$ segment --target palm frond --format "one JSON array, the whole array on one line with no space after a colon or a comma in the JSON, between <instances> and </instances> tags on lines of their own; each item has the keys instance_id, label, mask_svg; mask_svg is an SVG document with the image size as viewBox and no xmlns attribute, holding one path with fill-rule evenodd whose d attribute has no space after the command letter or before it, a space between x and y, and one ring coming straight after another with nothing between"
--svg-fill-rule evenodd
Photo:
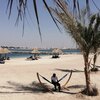
<instances>
[{"instance_id":1,"label":"palm frond","mask_svg":"<svg viewBox=\"0 0 100 100\"><path fill-rule=\"evenodd\" d=\"M96 4L94 0L92 0L93 3L100 13L100 9Z\"/></svg>"},{"instance_id":2,"label":"palm frond","mask_svg":"<svg viewBox=\"0 0 100 100\"><path fill-rule=\"evenodd\" d=\"M77 26L77 20L75 20L75 19L72 15L68 10L67 4L65 7L65 3L63 3L65 1L60 1L61 3L64 8L64 10L67 9L65 10L67 11L63 11L62 9L62 11L58 9L54 9L52 10L60 21L64 27L67 32L67 29L72 37L73 38L74 38L77 43L78 43L81 48L83 48L82 45L85 47L87 47L87 44L81 36L80 34L80 30ZM58 7L60 7L59 4ZM64 6L63 5L64 4Z\"/></svg>"},{"instance_id":3,"label":"palm frond","mask_svg":"<svg viewBox=\"0 0 100 100\"><path fill-rule=\"evenodd\" d=\"M77 5L79 16L80 20L81 19L80 8L80 6L78 0L77 1Z\"/></svg>"},{"instance_id":4,"label":"palm frond","mask_svg":"<svg viewBox=\"0 0 100 100\"><path fill-rule=\"evenodd\" d=\"M88 18L90 18L90 9L89 0L86 0L86 7L88 14Z\"/></svg>"},{"instance_id":5,"label":"palm frond","mask_svg":"<svg viewBox=\"0 0 100 100\"><path fill-rule=\"evenodd\" d=\"M8 10L9 8L9 17L7 18L10 18L11 12L12 10L13 0L8 0L7 9Z\"/></svg>"},{"instance_id":6,"label":"palm frond","mask_svg":"<svg viewBox=\"0 0 100 100\"><path fill-rule=\"evenodd\" d=\"M41 40L42 41L41 33L39 20L38 15L37 7L36 0L33 0L34 9L37 21L39 32Z\"/></svg>"},{"instance_id":7,"label":"palm frond","mask_svg":"<svg viewBox=\"0 0 100 100\"><path fill-rule=\"evenodd\" d=\"M75 11L77 6L76 4L77 0L73 0L73 11Z\"/></svg>"},{"instance_id":8,"label":"palm frond","mask_svg":"<svg viewBox=\"0 0 100 100\"><path fill-rule=\"evenodd\" d=\"M81 14L80 9L80 5L79 0L72 0L74 1L64 0L53 0L50 2L54 1L58 8L59 8L59 12L61 9L62 13L66 14L66 16L70 18L70 19L73 19L69 17L73 16L72 15L68 13L71 13L67 11L68 9L68 4L69 6L68 2L73 2L73 9L76 10L76 14L78 12L80 18L81 18L80 15L81 15L80 12ZM15 0L19 2L18 3L17 7L18 13L16 21L16 24L18 24L20 18L21 21L24 21L24 16L26 16L25 13L25 11L27 7L27 1L29 0ZM40 27L40 23L39 19L37 5L38 7L37 1L35 0L33 0L34 9L36 17L38 28L41 39L42 41L41 31ZM59 30L60 30L60 29L57 23L59 21L55 18L54 17L51 11L50 10L46 0L42 0L42 1L49 13L52 19L56 25ZM13 4L14 4L14 0L8 0L7 5L7 10L9 10L9 18L10 18L12 10ZM89 0L86 0L86 9L87 7L88 16L90 16L90 9ZM100 10L96 5L94 1L95 0L92 0L92 1L96 7L96 8ZM70 15L67 15L68 14ZM24 25L24 22L23 23Z\"/></svg>"},{"instance_id":9,"label":"palm frond","mask_svg":"<svg viewBox=\"0 0 100 100\"><path fill-rule=\"evenodd\" d=\"M96 22L94 26L94 31L97 32L100 25L100 17L98 13L97 15Z\"/></svg>"},{"instance_id":10,"label":"palm frond","mask_svg":"<svg viewBox=\"0 0 100 100\"><path fill-rule=\"evenodd\" d=\"M49 13L55 24L59 30L61 33L61 31L54 17L53 16L51 11L48 5L45 0L43 0L43 2Z\"/></svg>"}]
</instances>

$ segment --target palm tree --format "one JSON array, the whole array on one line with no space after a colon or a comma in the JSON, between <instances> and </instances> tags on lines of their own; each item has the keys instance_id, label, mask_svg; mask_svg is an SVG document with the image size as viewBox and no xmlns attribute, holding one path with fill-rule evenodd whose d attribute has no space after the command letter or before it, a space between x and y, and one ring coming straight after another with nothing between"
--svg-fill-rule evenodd
<instances>
[{"instance_id":1,"label":"palm tree","mask_svg":"<svg viewBox=\"0 0 100 100\"><path fill-rule=\"evenodd\" d=\"M71 36L76 42L78 45L83 55L84 61L84 66L85 64L84 70L86 82L86 94L91 95L98 95L93 93L95 92L94 88L91 86L90 75L90 65L89 56L90 52L96 44L95 42L94 42L97 37L95 36L94 31L92 28L95 23L96 18L95 15L90 18L92 19L88 21L88 23L85 24L85 20L87 21L87 20L88 19L84 19L86 14L86 11L83 15L82 13L81 19L79 18L76 19L72 14L68 8L68 6L64 1L60 1L60 4L58 1L56 4L55 10L54 8L50 8L53 14L57 19L61 25L63 25L64 28ZM97 35L100 37L100 34ZM82 19L83 21L83 22L81 21Z\"/></svg>"}]
</instances>

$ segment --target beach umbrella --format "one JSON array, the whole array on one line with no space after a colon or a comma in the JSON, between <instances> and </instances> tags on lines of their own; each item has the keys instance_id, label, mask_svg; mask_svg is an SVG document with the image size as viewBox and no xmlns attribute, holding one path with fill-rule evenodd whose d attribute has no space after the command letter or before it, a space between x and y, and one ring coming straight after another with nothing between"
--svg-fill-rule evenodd
<instances>
[{"instance_id":1,"label":"beach umbrella","mask_svg":"<svg viewBox=\"0 0 100 100\"><path fill-rule=\"evenodd\" d=\"M2 48L0 48L0 54L4 54L4 49Z\"/></svg>"},{"instance_id":2,"label":"beach umbrella","mask_svg":"<svg viewBox=\"0 0 100 100\"><path fill-rule=\"evenodd\" d=\"M62 54L63 54L63 51L61 49L55 48L52 50L52 54L59 54L57 55Z\"/></svg>"},{"instance_id":3,"label":"beach umbrella","mask_svg":"<svg viewBox=\"0 0 100 100\"><path fill-rule=\"evenodd\" d=\"M59 58L59 54L63 54L62 50L58 49L59 48L54 48L52 51L53 56L51 57L54 58Z\"/></svg>"},{"instance_id":4,"label":"beach umbrella","mask_svg":"<svg viewBox=\"0 0 100 100\"><path fill-rule=\"evenodd\" d=\"M0 48L0 54L6 54L12 52L6 48Z\"/></svg>"},{"instance_id":5,"label":"beach umbrella","mask_svg":"<svg viewBox=\"0 0 100 100\"><path fill-rule=\"evenodd\" d=\"M1 55L1 54L5 54L5 58L6 56L6 54L12 52L6 48L0 48L0 57Z\"/></svg>"},{"instance_id":6,"label":"beach umbrella","mask_svg":"<svg viewBox=\"0 0 100 100\"><path fill-rule=\"evenodd\" d=\"M31 52L33 55L34 53L34 57L37 57L35 56L40 54L40 52L37 48L33 48Z\"/></svg>"},{"instance_id":7,"label":"beach umbrella","mask_svg":"<svg viewBox=\"0 0 100 100\"><path fill-rule=\"evenodd\" d=\"M1 59L1 54L4 54L3 48L0 48L0 57Z\"/></svg>"},{"instance_id":8,"label":"beach umbrella","mask_svg":"<svg viewBox=\"0 0 100 100\"><path fill-rule=\"evenodd\" d=\"M33 54L39 54L40 52L37 48L33 48L31 52Z\"/></svg>"},{"instance_id":9,"label":"beach umbrella","mask_svg":"<svg viewBox=\"0 0 100 100\"><path fill-rule=\"evenodd\" d=\"M6 54L12 52L8 49L6 48L2 48L4 49L4 53Z\"/></svg>"}]
</instances>

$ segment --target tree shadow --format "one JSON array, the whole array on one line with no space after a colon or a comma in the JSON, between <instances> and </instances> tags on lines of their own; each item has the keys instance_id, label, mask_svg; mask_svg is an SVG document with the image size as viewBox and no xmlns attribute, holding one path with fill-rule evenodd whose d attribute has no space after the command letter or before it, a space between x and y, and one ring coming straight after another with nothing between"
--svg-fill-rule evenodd
<instances>
[{"instance_id":1,"label":"tree shadow","mask_svg":"<svg viewBox=\"0 0 100 100\"><path fill-rule=\"evenodd\" d=\"M82 91L82 89L84 89L86 86L85 85L71 85L71 86L69 86L66 89L69 90L69 91L61 91L63 93L71 94L74 95L74 94L79 94ZM71 90L71 91L70 91Z\"/></svg>"},{"instance_id":2,"label":"tree shadow","mask_svg":"<svg viewBox=\"0 0 100 100\"><path fill-rule=\"evenodd\" d=\"M100 68L100 66L96 65L97 68Z\"/></svg>"},{"instance_id":3,"label":"tree shadow","mask_svg":"<svg viewBox=\"0 0 100 100\"><path fill-rule=\"evenodd\" d=\"M69 86L66 88L71 89L81 89L87 87L84 85L71 85L73 86Z\"/></svg>"},{"instance_id":4,"label":"tree shadow","mask_svg":"<svg viewBox=\"0 0 100 100\"><path fill-rule=\"evenodd\" d=\"M44 83L42 84L46 87L48 87L46 88L43 87L43 85L42 87L40 83L36 82L35 81L28 85L24 85L19 83L8 81L7 83L11 86L0 86L0 88L4 89L8 89L12 90L8 92L8 91L3 92L5 91L0 91L0 93L4 94L8 93L7 94L22 93L46 93L51 91L47 91L49 90L47 88L49 88L50 89L52 88Z\"/></svg>"},{"instance_id":5,"label":"tree shadow","mask_svg":"<svg viewBox=\"0 0 100 100\"><path fill-rule=\"evenodd\" d=\"M82 90L83 89L87 86L83 85L72 85L70 86L69 86L60 91L62 93L71 94L72 95L79 94ZM66 90L67 90L67 91L66 92Z\"/></svg>"},{"instance_id":6,"label":"tree shadow","mask_svg":"<svg viewBox=\"0 0 100 100\"><path fill-rule=\"evenodd\" d=\"M96 65L95 66L95 67L100 68L100 66ZM94 65L95 64L91 64L93 68Z\"/></svg>"},{"instance_id":7,"label":"tree shadow","mask_svg":"<svg viewBox=\"0 0 100 100\"><path fill-rule=\"evenodd\" d=\"M8 90L4 91L0 91L0 94L14 94L27 93L27 94L30 93L53 93L51 91L47 91L49 90L47 89L42 86L41 85L40 83L36 82L35 81L30 84L26 85L25 85L18 83L9 81L7 82L9 86L0 86L1 89L8 89ZM67 89L78 88L85 87L81 85L80 86L78 85L73 85L75 86L70 86L66 88L65 88L58 93L64 93L73 95L78 93L80 92L73 92L72 90L70 91ZM53 91L52 87L51 87L48 85L44 83L43 82L44 86L45 86L50 89L54 92L58 92L57 91ZM9 91L8 92L9 89L11 90Z\"/></svg>"},{"instance_id":8,"label":"tree shadow","mask_svg":"<svg viewBox=\"0 0 100 100\"><path fill-rule=\"evenodd\" d=\"M64 93L74 95L80 93L78 92L73 92L65 91L61 91L61 93Z\"/></svg>"},{"instance_id":9,"label":"tree shadow","mask_svg":"<svg viewBox=\"0 0 100 100\"><path fill-rule=\"evenodd\" d=\"M71 71L71 70L67 69L54 69L57 70L64 72L71 72ZM72 71L72 72L83 72L85 71L75 69L73 70Z\"/></svg>"}]
</instances>

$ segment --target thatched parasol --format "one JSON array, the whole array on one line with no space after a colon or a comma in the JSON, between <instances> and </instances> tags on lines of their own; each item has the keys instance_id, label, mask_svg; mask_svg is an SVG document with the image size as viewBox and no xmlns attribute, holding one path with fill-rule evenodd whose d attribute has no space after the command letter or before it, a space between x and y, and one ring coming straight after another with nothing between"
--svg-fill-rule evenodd
<instances>
[{"instance_id":1,"label":"thatched parasol","mask_svg":"<svg viewBox=\"0 0 100 100\"><path fill-rule=\"evenodd\" d=\"M0 48L0 54L6 54L12 52L6 48Z\"/></svg>"},{"instance_id":2,"label":"thatched parasol","mask_svg":"<svg viewBox=\"0 0 100 100\"><path fill-rule=\"evenodd\" d=\"M33 55L34 53L34 58L38 58L37 55L39 56L40 52L37 48L33 48L31 52Z\"/></svg>"},{"instance_id":3,"label":"thatched parasol","mask_svg":"<svg viewBox=\"0 0 100 100\"><path fill-rule=\"evenodd\" d=\"M33 48L31 52L33 54L39 54L40 52L37 48Z\"/></svg>"},{"instance_id":4,"label":"thatched parasol","mask_svg":"<svg viewBox=\"0 0 100 100\"><path fill-rule=\"evenodd\" d=\"M6 58L6 54L12 52L6 48L0 48L0 56L1 58L1 54L5 54L5 60Z\"/></svg>"},{"instance_id":5,"label":"thatched parasol","mask_svg":"<svg viewBox=\"0 0 100 100\"><path fill-rule=\"evenodd\" d=\"M62 50L58 49L59 48L54 48L52 51L52 56L53 54L52 58L59 58L59 54L63 54Z\"/></svg>"},{"instance_id":6,"label":"thatched parasol","mask_svg":"<svg viewBox=\"0 0 100 100\"><path fill-rule=\"evenodd\" d=\"M57 48L55 48L52 50L52 54L63 54L62 50Z\"/></svg>"}]
</instances>

